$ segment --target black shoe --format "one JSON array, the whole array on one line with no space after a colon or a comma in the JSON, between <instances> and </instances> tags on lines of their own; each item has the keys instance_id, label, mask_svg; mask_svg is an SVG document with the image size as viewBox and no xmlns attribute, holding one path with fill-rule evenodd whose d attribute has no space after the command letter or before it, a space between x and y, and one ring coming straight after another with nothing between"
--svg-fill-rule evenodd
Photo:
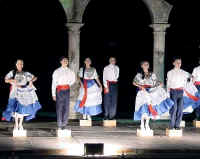
<instances>
[{"instance_id":1,"label":"black shoe","mask_svg":"<svg viewBox=\"0 0 200 159\"><path fill-rule=\"evenodd\" d=\"M67 129L67 126L63 126L62 129L63 130Z\"/></svg>"},{"instance_id":2,"label":"black shoe","mask_svg":"<svg viewBox=\"0 0 200 159\"><path fill-rule=\"evenodd\" d=\"M108 120L109 118L108 117L104 117L103 120Z\"/></svg>"},{"instance_id":3,"label":"black shoe","mask_svg":"<svg viewBox=\"0 0 200 159\"><path fill-rule=\"evenodd\" d=\"M176 127L175 130L181 130L181 127Z\"/></svg>"},{"instance_id":4,"label":"black shoe","mask_svg":"<svg viewBox=\"0 0 200 159\"><path fill-rule=\"evenodd\" d=\"M115 120L114 116L113 118L109 118L109 120Z\"/></svg>"},{"instance_id":5,"label":"black shoe","mask_svg":"<svg viewBox=\"0 0 200 159\"><path fill-rule=\"evenodd\" d=\"M167 129L172 130L176 128L172 127L168 126L170 127Z\"/></svg>"}]
</instances>

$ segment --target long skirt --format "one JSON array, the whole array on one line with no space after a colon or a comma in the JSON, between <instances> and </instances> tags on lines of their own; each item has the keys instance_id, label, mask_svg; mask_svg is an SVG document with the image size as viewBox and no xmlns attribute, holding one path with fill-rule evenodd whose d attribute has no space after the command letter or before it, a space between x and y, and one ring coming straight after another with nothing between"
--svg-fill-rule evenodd
<instances>
[{"instance_id":1,"label":"long skirt","mask_svg":"<svg viewBox=\"0 0 200 159\"><path fill-rule=\"evenodd\" d=\"M74 107L75 111L80 113L83 114L92 116L100 114L102 111L102 96L101 91L97 84L96 84L95 80L84 80L84 87L81 87L79 91L79 95L76 103Z\"/></svg>"},{"instance_id":2,"label":"long skirt","mask_svg":"<svg viewBox=\"0 0 200 159\"><path fill-rule=\"evenodd\" d=\"M31 86L29 86L22 88L18 88L14 87L11 89L7 107L6 108L2 115L2 120L11 121L12 119L15 115L19 115L24 116L26 121L30 120L34 118L38 110L41 109L41 106L38 100L38 98L35 91L36 90L34 86L30 87Z\"/></svg>"},{"instance_id":3,"label":"long skirt","mask_svg":"<svg viewBox=\"0 0 200 159\"><path fill-rule=\"evenodd\" d=\"M183 99L184 107L183 113L185 114L192 113L194 109L197 109L195 108L200 107L200 95L197 88L196 87L192 82L187 82L186 87L184 89Z\"/></svg>"},{"instance_id":4,"label":"long skirt","mask_svg":"<svg viewBox=\"0 0 200 159\"><path fill-rule=\"evenodd\" d=\"M153 119L157 119L163 114L167 112L171 109L174 103L173 102L167 95L166 91L161 87L159 85L159 87L147 89L145 91L143 90L139 90L136 97L135 108L134 116L134 120L141 120L142 116L145 115L146 115Z\"/></svg>"}]
</instances>

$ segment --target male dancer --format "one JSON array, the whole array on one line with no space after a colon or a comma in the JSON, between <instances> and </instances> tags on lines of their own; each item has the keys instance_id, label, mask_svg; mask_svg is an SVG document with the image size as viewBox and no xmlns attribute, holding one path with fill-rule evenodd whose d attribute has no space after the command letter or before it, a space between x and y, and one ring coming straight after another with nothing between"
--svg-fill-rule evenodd
<instances>
[{"instance_id":1,"label":"male dancer","mask_svg":"<svg viewBox=\"0 0 200 159\"><path fill-rule=\"evenodd\" d=\"M110 57L109 62L110 64L105 67L103 72L103 76L104 92L104 110L105 108L104 120L106 120L110 119L110 120L114 119L114 118L116 114L117 104L118 87L118 83L119 72L119 68L116 64L116 58L114 57Z\"/></svg>"},{"instance_id":2,"label":"male dancer","mask_svg":"<svg viewBox=\"0 0 200 159\"><path fill-rule=\"evenodd\" d=\"M167 73L167 90L170 95L170 97L173 101L174 103L174 105L170 110L171 119L169 128L171 129L175 129L179 130L180 128L180 124L182 119L183 113L183 92L184 92L183 88L185 87L187 80L190 76L190 74L181 69L181 65L182 61L181 58L174 58L173 62L174 68Z\"/></svg>"},{"instance_id":3,"label":"male dancer","mask_svg":"<svg viewBox=\"0 0 200 159\"><path fill-rule=\"evenodd\" d=\"M69 110L70 91L70 86L75 83L76 78L75 77L75 73L71 70L68 67L68 59L65 57L61 57L60 59L61 67L60 67L54 71L53 75L52 86L52 97L55 102L56 100L56 104L57 120L58 130L65 129L68 122Z\"/></svg>"},{"instance_id":4,"label":"male dancer","mask_svg":"<svg viewBox=\"0 0 200 159\"><path fill-rule=\"evenodd\" d=\"M193 81L193 82L197 89L198 91L199 96L200 94L200 65L198 66L194 68L192 73ZM195 109L196 119L199 120L200 120L200 107L198 107ZM198 62L200 64L200 59L199 57Z\"/></svg>"}]
</instances>

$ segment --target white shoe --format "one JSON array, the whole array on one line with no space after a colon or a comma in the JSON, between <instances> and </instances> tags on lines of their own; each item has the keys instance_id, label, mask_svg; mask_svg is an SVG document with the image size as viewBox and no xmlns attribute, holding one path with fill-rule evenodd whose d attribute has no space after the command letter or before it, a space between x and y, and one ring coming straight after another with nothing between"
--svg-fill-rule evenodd
<instances>
[{"instance_id":1,"label":"white shoe","mask_svg":"<svg viewBox=\"0 0 200 159\"><path fill-rule=\"evenodd\" d=\"M86 120L87 119L87 115L83 114L83 120Z\"/></svg>"},{"instance_id":2,"label":"white shoe","mask_svg":"<svg viewBox=\"0 0 200 159\"><path fill-rule=\"evenodd\" d=\"M140 128L143 132L145 129L144 125L140 125Z\"/></svg>"},{"instance_id":3,"label":"white shoe","mask_svg":"<svg viewBox=\"0 0 200 159\"><path fill-rule=\"evenodd\" d=\"M19 126L19 130L22 130L20 131L24 130L23 126L21 126L23 125Z\"/></svg>"},{"instance_id":4,"label":"white shoe","mask_svg":"<svg viewBox=\"0 0 200 159\"><path fill-rule=\"evenodd\" d=\"M18 130L18 127L16 126L14 126L13 130Z\"/></svg>"},{"instance_id":5,"label":"white shoe","mask_svg":"<svg viewBox=\"0 0 200 159\"><path fill-rule=\"evenodd\" d=\"M87 119L90 120L91 120L91 116L89 115L87 115Z\"/></svg>"},{"instance_id":6,"label":"white shoe","mask_svg":"<svg viewBox=\"0 0 200 159\"><path fill-rule=\"evenodd\" d=\"M151 130L149 126L150 125L146 125L145 127L146 131L150 131Z\"/></svg>"}]
</instances>

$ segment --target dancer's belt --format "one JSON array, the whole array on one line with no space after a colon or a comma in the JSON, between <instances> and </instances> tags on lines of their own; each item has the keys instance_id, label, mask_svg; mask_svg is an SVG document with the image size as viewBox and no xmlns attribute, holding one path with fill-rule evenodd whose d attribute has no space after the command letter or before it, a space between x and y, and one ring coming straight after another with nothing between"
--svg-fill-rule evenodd
<instances>
[{"instance_id":1,"label":"dancer's belt","mask_svg":"<svg viewBox=\"0 0 200 159\"><path fill-rule=\"evenodd\" d=\"M107 88L111 87L110 86L110 84L117 84L119 82L115 81L108 81L107 79ZM104 94L105 94L109 93L105 88L104 90Z\"/></svg>"},{"instance_id":2,"label":"dancer's belt","mask_svg":"<svg viewBox=\"0 0 200 159\"><path fill-rule=\"evenodd\" d=\"M66 90L70 89L70 86L68 85L58 85L56 88L59 93L61 90Z\"/></svg>"},{"instance_id":3,"label":"dancer's belt","mask_svg":"<svg viewBox=\"0 0 200 159\"><path fill-rule=\"evenodd\" d=\"M140 85L141 87L146 88L152 88L152 85Z\"/></svg>"},{"instance_id":4,"label":"dancer's belt","mask_svg":"<svg viewBox=\"0 0 200 159\"><path fill-rule=\"evenodd\" d=\"M170 90L185 90L182 88L170 88Z\"/></svg>"},{"instance_id":5,"label":"dancer's belt","mask_svg":"<svg viewBox=\"0 0 200 159\"><path fill-rule=\"evenodd\" d=\"M117 84L117 81L107 81L107 83L112 84Z\"/></svg>"},{"instance_id":6,"label":"dancer's belt","mask_svg":"<svg viewBox=\"0 0 200 159\"><path fill-rule=\"evenodd\" d=\"M194 85L200 85L200 81L195 81Z\"/></svg>"}]
</instances>

